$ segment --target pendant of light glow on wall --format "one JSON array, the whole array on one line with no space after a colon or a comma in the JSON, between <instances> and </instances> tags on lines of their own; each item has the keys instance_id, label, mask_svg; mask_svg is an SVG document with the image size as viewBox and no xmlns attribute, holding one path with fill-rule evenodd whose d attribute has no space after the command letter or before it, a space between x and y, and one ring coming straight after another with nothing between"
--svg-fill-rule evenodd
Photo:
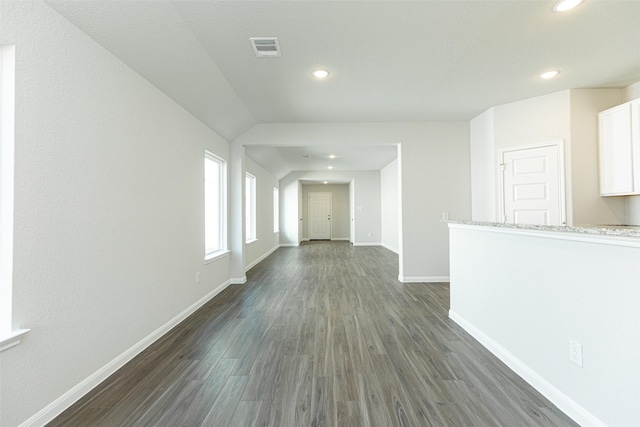
<instances>
[{"instance_id":1,"label":"pendant of light glow on wall","mask_svg":"<svg viewBox=\"0 0 640 427\"><path fill-rule=\"evenodd\" d=\"M329 76L329 71L325 69L316 69L311 73L313 77L320 80L325 79Z\"/></svg>"},{"instance_id":2,"label":"pendant of light glow on wall","mask_svg":"<svg viewBox=\"0 0 640 427\"><path fill-rule=\"evenodd\" d=\"M559 1L554 5L552 10L557 13L565 12L574 8L581 4L584 0L562 0L560 1Z\"/></svg>"},{"instance_id":3,"label":"pendant of light glow on wall","mask_svg":"<svg viewBox=\"0 0 640 427\"><path fill-rule=\"evenodd\" d=\"M544 72L538 76L542 79L547 80L552 79L556 77L560 74L560 71L558 70L552 70Z\"/></svg>"}]
</instances>

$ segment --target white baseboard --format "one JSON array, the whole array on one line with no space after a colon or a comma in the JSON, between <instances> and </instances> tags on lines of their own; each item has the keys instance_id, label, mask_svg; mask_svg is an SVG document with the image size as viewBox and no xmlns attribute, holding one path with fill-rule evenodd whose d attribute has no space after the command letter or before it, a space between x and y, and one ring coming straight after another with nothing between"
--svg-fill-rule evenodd
<instances>
[{"instance_id":1,"label":"white baseboard","mask_svg":"<svg viewBox=\"0 0 640 427\"><path fill-rule=\"evenodd\" d=\"M247 266L245 269L245 273L255 266L256 265L265 259L274 252L281 246L277 245L271 249L266 253Z\"/></svg>"},{"instance_id":2,"label":"white baseboard","mask_svg":"<svg viewBox=\"0 0 640 427\"><path fill-rule=\"evenodd\" d=\"M382 244L378 242L373 242L369 243L354 243L353 246L363 247L378 246L382 246Z\"/></svg>"},{"instance_id":3,"label":"white baseboard","mask_svg":"<svg viewBox=\"0 0 640 427\"><path fill-rule=\"evenodd\" d=\"M230 284L233 285L240 285L246 283L247 279L246 275L242 276L244 277L238 278L231 278L230 280Z\"/></svg>"},{"instance_id":4,"label":"white baseboard","mask_svg":"<svg viewBox=\"0 0 640 427\"><path fill-rule=\"evenodd\" d=\"M449 310L449 317L466 331L512 370L548 399L568 416L581 426L607 427L607 424L603 422L565 394L498 343L463 318L453 311Z\"/></svg>"},{"instance_id":5,"label":"white baseboard","mask_svg":"<svg viewBox=\"0 0 640 427\"><path fill-rule=\"evenodd\" d=\"M389 250L397 254L399 254L399 250L395 248L393 248L384 244L385 243L381 243L381 246L388 250Z\"/></svg>"},{"instance_id":6,"label":"white baseboard","mask_svg":"<svg viewBox=\"0 0 640 427\"><path fill-rule=\"evenodd\" d=\"M408 277L399 275L398 278L399 281L405 283L436 283L443 282L447 283L450 282L450 276L426 276Z\"/></svg>"},{"instance_id":7,"label":"white baseboard","mask_svg":"<svg viewBox=\"0 0 640 427\"><path fill-rule=\"evenodd\" d=\"M327 240L333 241L348 241L351 239L349 238L337 238L333 237L329 239ZM303 242L308 242L312 240L308 238L307 238L302 239ZM318 239L321 240L326 240L328 239Z\"/></svg>"},{"instance_id":8,"label":"white baseboard","mask_svg":"<svg viewBox=\"0 0 640 427\"><path fill-rule=\"evenodd\" d=\"M18 426L21 427L36 427L44 426L85 395L136 356L205 304L214 297L229 286L230 280L219 286L150 334L95 372L34 415Z\"/></svg>"}]
</instances>

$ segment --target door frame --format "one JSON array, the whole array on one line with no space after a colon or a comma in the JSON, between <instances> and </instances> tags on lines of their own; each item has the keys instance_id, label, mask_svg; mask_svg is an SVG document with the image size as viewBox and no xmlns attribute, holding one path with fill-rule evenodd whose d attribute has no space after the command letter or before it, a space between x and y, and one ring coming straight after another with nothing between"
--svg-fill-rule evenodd
<instances>
[{"instance_id":1,"label":"door frame","mask_svg":"<svg viewBox=\"0 0 640 427\"><path fill-rule=\"evenodd\" d=\"M349 183L349 192L350 208L349 206L350 214L350 243L355 245L355 225L356 227L355 220L355 179L352 179Z\"/></svg>"},{"instance_id":2,"label":"door frame","mask_svg":"<svg viewBox=\"0 0 640 427\"><path fill-rule=\"evenodd\" d=\"M332 240L333 230L333 196L332 192L328 191L310 191L307 195L307 235L309 240L312 240L311 233L311 204L312 194L328 194L330 202L329 211L329 240Z\"/></svg>"},{"instance_id":3,"label":"door frame","mask_svg":"<svg viewBox=\"0 0 640 427\"><path fill-rule=\"evenodd\" d=\"M509 147L498 149L498 158L497 171L499 178L499 223L506 223L505 206L504 175L504 153L511 152L548 147L552 146L556 148L559 180L560 218L561 225L567 225L566 210L567 203L565 187L565 174L564 151L564 140L557 140L544 143Z\"/></svg>"}]
</instances>

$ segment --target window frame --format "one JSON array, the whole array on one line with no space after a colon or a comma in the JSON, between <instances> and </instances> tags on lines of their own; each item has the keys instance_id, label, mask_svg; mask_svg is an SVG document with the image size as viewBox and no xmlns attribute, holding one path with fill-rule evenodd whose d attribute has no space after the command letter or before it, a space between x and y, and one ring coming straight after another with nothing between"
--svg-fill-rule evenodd
<instances>
[{"instance_id":1,"label":"window frame","mask_svg":"<svg viewBox=\"0 0 640 427\"><path fill-rule=\"evenodd\" d=\"M15 148L15 45L0 45L0 188L0 249L0 352L8 349L20 343L22 336L29 332L29 329L19 329L13 322L13 243L14 221L14 170Z\"/></svg>"},{"instance_id":2,"label":"window frame","mask_svg":"<svg viewBox=\"0 0 640 427\"><path fill-rule=\"evenodd\" d=\"M245 242L250 243L257 240L256 202L257 196L256 197L257 189L257 180L255 176L248 172L245 172Z\"/></svg>"},{"instance_id":3,"label":"window frame","mask_svg":"<svg viewBox=\"0 0 640 427\"><path fill-rule=\"evenodd\" d=\"M218 182L212 184L217 184L218 190L218 236L217 247L211 246L207 240L207 228L213 224L208 223L207 206L207 184L212 181L207 181L206 173L203 168L204 196L204 224L205 232L204 257L205 263L210 262L229 252L227 245L227 164L226 160L205 149L204 164L204 168L206 168L206 161L212 161L218 165Z\"/></svg>"},{"instance_id":4,"label":"window frame","mask_svg":"<svg viewBox=\"0 0 640 427\"><path fill-rule=\"evenodd\" d=\"M274 186L273 189L273 219L274 233L278 233L280 232L279 223L279 188Z\"/></svg>"}]
</instances>

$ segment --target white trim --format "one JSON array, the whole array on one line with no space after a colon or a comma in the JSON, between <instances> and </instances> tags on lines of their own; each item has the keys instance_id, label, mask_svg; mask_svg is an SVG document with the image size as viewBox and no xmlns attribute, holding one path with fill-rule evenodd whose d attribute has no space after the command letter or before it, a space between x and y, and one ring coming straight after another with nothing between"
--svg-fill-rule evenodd
<instances>
[{"instance_id":1,"label":"white trim","mask_svg":"<svg viewBox=\"0 0 640 427\"><path fill-rule=\"evenodd\" d=\"M51 403L24 422L18 427L42 426L48 423L97 386L140 353L147 348L181 322L225 289L230 283L230 281L226 281L163 325L85 379Z\"/></svg>"},{"instance_id":2,"label":"white trim","mask_svg":"<svg viewBox=\"0 0 640 427\"><path fill-rule=\"evenodd\" d=\"M587 228L559 226L557 230L541 230L526 228L534 226L520 225L493 225L489 223L485 225L449 223L449 228L461 228L487 232L508 234L560 240L564 240L620 246L633 247L640 247L640 238L632 236L622 236L603 234L595 234L595 232L581 231L579 230L590 230ZM543 226L547 228L553 226ZM592 229L596 231L601 229Z\"/></svg>"},{"instance_id":3,"label":"white trim","mask_svg":"<svg viewBox=\"0 0 640 427\"><path fill-rule=\"evenodd\" d=\"M30 331L30 329L17 329L19 330L14 330L5 336L0 337L0 352L4 351L19 344L22 337Z\"/></svg>"},{"instance_id":4,"label":"white trim","mask_svg":"<svg viewBox=\"0 0 640 427\"><path fill-rule=\"evenodd\" d=\"M205 149L204 155L205 163L205 169L207 160L218 164L219 169L218 182L219 206L219 213L218 234L219 232L218 250L207 253L206 242L205 243L205 263L213 260L223 255L228 251L227 232L227 225L228 219L227 215L228 200L227 177L227 161L221 157ZM205 190L205 198L206 194L207 181L205 176L203 181ZM205 216L205 236L206 234L207 220Z\"/></svg>"},{"instance_id":5,"label":"white trim","mask_svg":"<svg viewBox=\"0 0 640 427\"><path fill-rule=\"evenodd\" d=\"M250 243L257 240L257 178L252 174L245 171L245 219L248 212L250 220L245 222L245 243ZM247 196L250 200L247 206ZM247 187L247 180L249 185ZM250 233L246 232L250 231Z\"/></svg>"},{"instance_id":6,"label":"white trim","mask_svg":"<svg viewBox=\"0 0 640 427\"><path fill-rule=\"evenodd\" d=\"M0 121L2 125L0 131L0 267L0 336L11 337L16 331L12 316L13 282L14 216L15 122L15 46L0 45L0 79L2 98L0 102ZM11 345L17 344L19 340Z\"/></svg>"},{"instance_id":7,"label":"white trim","mask_svg":"<svg viewBox=\"0 0 640 427\"><path fill-rule=\"evenodd\" d=\"M334 241L350 241L350 238L333 238L333 237L329 240Z\"/></svg>"},{"instance_id":8,"label":"white trim","mask_svg":"<svg viewBox=\"0 0 640 427\"><path fill-rule=\"evenodd\" d=\"M247 240L245 243L245 245L249 245L258 241L258 238L254 238Z\"/></svg>"},{"instance_id":9,"label":"white trim","mask_svg":"<svg viewBox=\"0 0 640 427\"><path fill-rule=\"evenodd\" d=\"M230 280L230 284L233 285L240 285L246 283L247 279L246 275L241 278L231 278Z\"/></svg>"},{"instance_id":10,"label":"white trim","mask_svg":"<svg viewBox=\"0 0 640 427\"><path fill-rule=\"evenodd\" d=\"M273 187L273 217L274 233L279 233L280 231L280 227L279 220L280 222L279 213L279 187Z\"/></svg>"},{"instance_id":11,"label":"white trim","mask_svg":"<svg viewBox=\"0 0 640 427\"><path fill-rule=\"evenodd\" d=\"M268 252L261 256L257 259L247 266L245 268L245 273L247 272L256 265L265 259L279 248L279 245L276 245L276 246L269 250Z\"/></svg>"},{"instance_id":12,"label":"white trim","mask_svg":"<svg viewBox=\"0 0 640 427\"><path fill-rule=\"evenodd\" d=\"M541 376L505 348L453 311L449 309L449 317L466 331L493 354L528 383L548 399L562 411L580 425L584 426L607 427L607 425Z\"/></svg>"},{"instance_id":13,"label":"white trim","mask_svg":"<svg viewBox=\"0 0 640 427\"><path fill-rule=\"evenodd\" d=\"M372 246L382 246L382 244L378 242L374 242L370 243L353 243L353 246L363 247Z\"/></svg>"},{"instance_id":14,"label":"white trim","mask_svg":"<svg viewBox=\"0 0 640 427\"><path fill-rule=\"evenodd\" d=\"M498 149L499 159L500 164L498 165L499 171L499 177L500 197L499 201L500 217L502 223L506 222L505 214L504 171L500 168L504 161L504 154L508 152L522 151L527 150L548 147L557 147L557 155L559 184L560 224L567 224L567 203L565 183L566 179L565 175L566 171L564 157L564 140L558 140L544 143L510 147Z\"/></svg>"},{"instance_id":15,"label":"white trim","mask_svg":"<svg viewBox=\"0 0 640 427\"><path fill-rule=\"evenodd\" d=\"M403 283L446 283L450 282L450 276L428 276L406 277L398 275L398 280Z\"/></svg>"},{"instance_id":16,"label":"white trim","mask_svg":"<svg viewBox=\"0 0 640 427\"><path fill-rule=\"evenodd\" d=\"M223 250L225 251L220 251L214 252L206 256L204 260L204 264L208 264L221 258L230 254L231 250Z\"/></svg>"},{"instance_id":17,"label":"white trim","mask_svg":"<svg viewBox=\"0 0 640 427\"><path fill-rule=\"evenodd\" d=\"M384 244L385 243L381 243L381 246L388 250L393 252L399 255L399 250L396 249Z\"/></svg>"}]
</instances>

